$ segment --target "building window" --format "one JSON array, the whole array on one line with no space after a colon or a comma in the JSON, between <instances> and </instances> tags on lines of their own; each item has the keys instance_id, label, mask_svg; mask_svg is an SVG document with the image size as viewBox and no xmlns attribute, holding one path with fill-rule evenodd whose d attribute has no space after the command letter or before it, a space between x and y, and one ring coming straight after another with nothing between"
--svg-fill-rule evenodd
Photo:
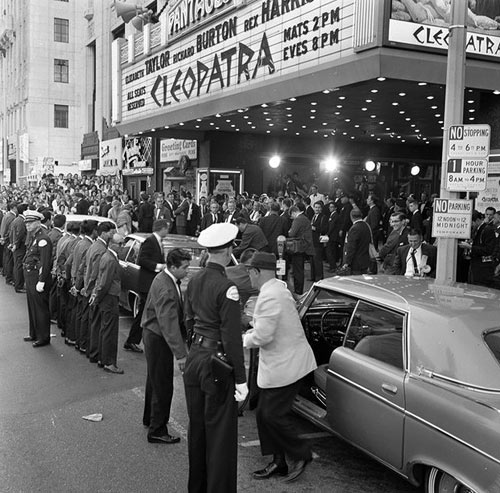
<instances>
[{"instance_id":1,"label":"building window","mask_svg":"<svg viewBox=\"0 0 500 493\"><path fill-rule=\"evenodd\" d=\"M54 42L60 42L69 43L69 19L54 18Z\"/></svg>"},{"instance_id":2,"label":"building window","mask_svg":"<svg viewBox=\"0 0 500 493\"><path fill-rule=\"evenodd\" d=\"M61 59L54 59L54 81L56 82L69 83L69 61Z\"/></svg>"},{"instance_id":3,"label":"building window","mask_svg":"<svg viewBox=\"0 0 500 493\"><path fill-rule=\"evenodd\" d=\"M69 107L66 105L54 105L54 128L68 128L68 119Z\"/></svg>"}]
</instances>

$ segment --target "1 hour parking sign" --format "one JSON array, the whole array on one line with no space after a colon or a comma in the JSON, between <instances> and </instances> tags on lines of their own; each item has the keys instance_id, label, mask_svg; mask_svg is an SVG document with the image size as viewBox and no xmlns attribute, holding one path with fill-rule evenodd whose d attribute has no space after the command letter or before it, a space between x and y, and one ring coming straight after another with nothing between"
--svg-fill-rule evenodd
<instances>
[{"instance_id":1,"label":"1 hour parking sign","mask_svg":"<svg viewBox=\"0 0 500 493\"><path fill-rule=\"evenodd\" d=\"M449 159L447 165L447 174L446 189L450 191L482 191L486 189L488 159Z\"/></svg>"},{"instance_id":2,"label":"1 hour parking sign","mask_svg":"<svg viewBox=\"0 0 500 493\"><path fill-rule=\"evenodd\" d=\"M448 154L446 188L449 191L480 191L485 190L486 186L488 159L490 151L490 141L491 129L489 125L485 124L479 125L454 125L450 127L448 134Z\"/></svg>"}]
</instances>

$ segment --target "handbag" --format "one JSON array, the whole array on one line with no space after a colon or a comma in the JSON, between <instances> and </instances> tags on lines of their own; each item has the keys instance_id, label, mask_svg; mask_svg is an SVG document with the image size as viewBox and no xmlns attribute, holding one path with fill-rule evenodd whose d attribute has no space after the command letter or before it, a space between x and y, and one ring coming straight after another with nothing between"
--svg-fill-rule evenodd
<instances>
[{"instance_id":1,"label":"handbag","mask_svg":"<svg viewBox=\"0 0 500 493\"><path fill-rule=\"evenodd\" d=\"M233 372L233 366L229 363L225 354L219 352L210 356L210 363L213 377L215 383L225 383Z\"/></svg>"}]
</instances>

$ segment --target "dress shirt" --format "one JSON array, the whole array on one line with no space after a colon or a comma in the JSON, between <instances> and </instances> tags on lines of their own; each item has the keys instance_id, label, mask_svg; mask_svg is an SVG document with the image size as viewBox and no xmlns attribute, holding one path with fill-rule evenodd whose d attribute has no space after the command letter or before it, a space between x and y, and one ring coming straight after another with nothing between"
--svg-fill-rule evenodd
<instances>
[{"instance_id":1,"label":"dress shirt","mask_svg":"<svg viewBox=\"0 0 500 493\"><path fill-rule=\"evenodd\" d=\"M416 275L411 254L413 250L414 252L416 262L418 274L420 274L420 267L422 259L422 250L420 245L415 251L411 248L409 249L406 261L406 267L405 276L412 276Z\"/></svg>"},{"instance_id":2,"label":"dress shirt","mask_svg":"<svg viewBox=\"0 0 500 493\"><path fill-rule=\"evenodd\" d=\"M163 245L162 238L155 232L153 232L153 234L157 240L160 247L160 249L163 253ZM163 266L163 264L157 264L156 267L155 272L160 272Z\"/></svg>"}]
</instances>

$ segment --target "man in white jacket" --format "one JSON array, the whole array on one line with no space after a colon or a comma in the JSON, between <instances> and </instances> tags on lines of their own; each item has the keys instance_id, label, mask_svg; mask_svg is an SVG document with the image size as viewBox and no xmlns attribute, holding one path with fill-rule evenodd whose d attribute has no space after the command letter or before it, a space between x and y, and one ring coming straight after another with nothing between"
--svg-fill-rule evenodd
<instances>
[{"instance_id":1,"label":"man in white jacket","mask_svg":"<svg viewBox=\"0 0 500 493\"><path fill-rule=\"evenodd\" d=\"M260 291L255 308L253 320L253 328L244 334L244 346L248 348L260 348L257 382L260 389L259 400L256 416L262 455L273 455L273 459L264 469L253 472L254 479L266 479L274 475L286 476L283 481L289 482L298 478L312 458L310 447L306 441L298 437L291 416L291 408L296 395L300 388L302 378L317 367L313 353L306 339L293 298L285 283L275 278L276 258L273 253L256 252L249 263L249 273L252 285Z\"/></svg>"}]
</instances>

